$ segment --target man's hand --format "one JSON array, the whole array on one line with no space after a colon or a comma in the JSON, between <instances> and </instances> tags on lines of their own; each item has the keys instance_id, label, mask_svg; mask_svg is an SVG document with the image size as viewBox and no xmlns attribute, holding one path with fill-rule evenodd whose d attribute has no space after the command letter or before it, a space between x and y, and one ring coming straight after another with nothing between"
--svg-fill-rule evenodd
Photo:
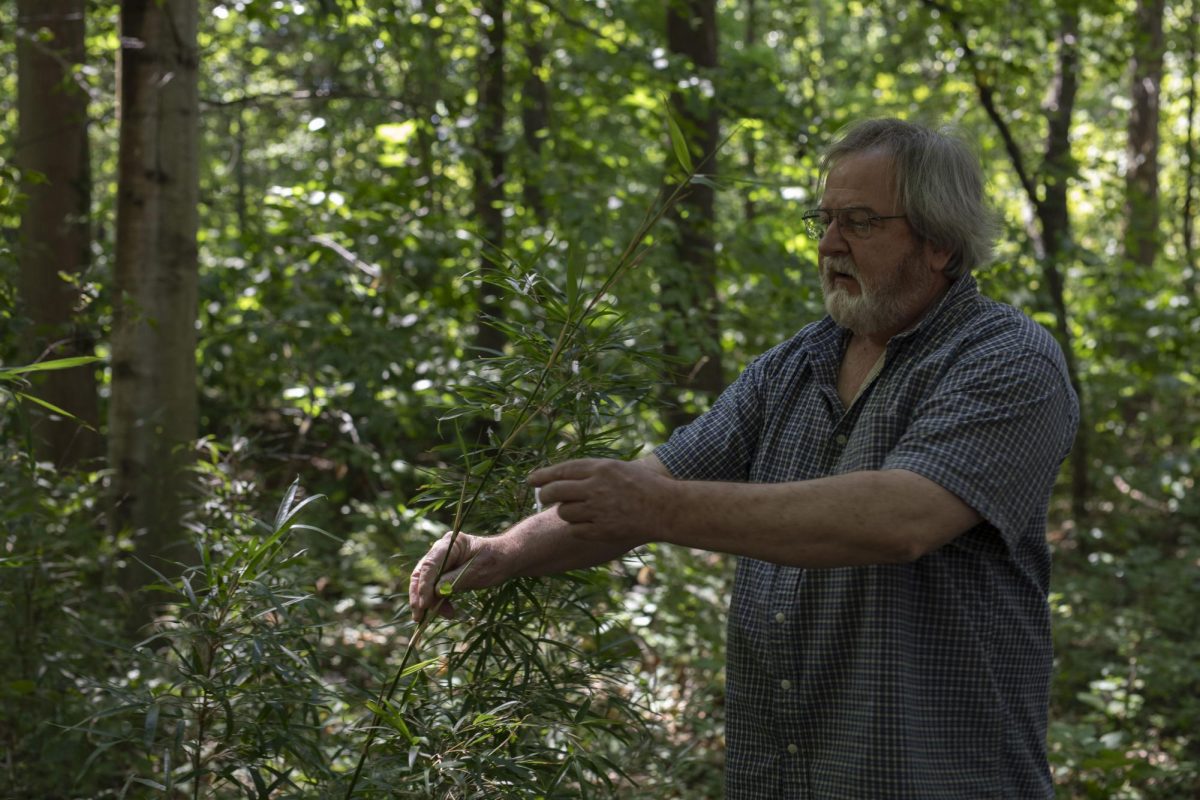
<instances>
[{"instance_id":1,"label":"man's hand","mask_svg":"<svg viewBox=\"0 0 1200 800\"><path fill-rule=\"evenodd\" d=\"M451 544L452 535L448 533L436 542L426 555L419 561L410 578L409 597L411 610L415 620L421 621L429 609L437 606L437 611L442 617L453 618L456 612L449 595L471 589L485 588L502 582L506 577L495 575L497 560L489 548L487 539L459 532ZM444 566L444 571L439 577L438 570Z\"/></svg>"},{"instance_id":2,"label":"man's hand","mask_svg":"<svg viewBox=\"0 0 1200 800\"><path fill-rule=\"evenodd\" d=\"M548 506L557 504L557 515L570 525L570 534L591 541L602 541L633 548L660 536L671 519L670 506L674 481L645 462L628 462L606 459L583 459L562 463L532 472L528 483L539 489L541 502Z\"/></svg>"}]
</instances>

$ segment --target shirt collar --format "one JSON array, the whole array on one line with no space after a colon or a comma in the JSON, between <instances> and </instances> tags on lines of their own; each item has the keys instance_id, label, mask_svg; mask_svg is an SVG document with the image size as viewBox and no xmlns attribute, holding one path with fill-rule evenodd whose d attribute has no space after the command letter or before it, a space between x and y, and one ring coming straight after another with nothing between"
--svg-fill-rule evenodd
<instances>
[{"instance_id":1,"label":"shirt collar","mask_svg":"<svg viewBox=\"0 0 1200 800\"><path fill-rule=\"evenodd\" d=\"M904 341L926 330L931 334L952 324L958 315L957 311L976 298L979 294L977 284L973 275L967 274L956 279L928 313L923 316L915 325L896 335L889 342L889 348L893 343ZM826 316L818 322L808 338L807 345L812 355L820 360L831 359L839 361L849 331L837 325L830 316Z\"/></svg>"},{"instance_id":2,"label":"shirt collar","mask_svg":"<svg viewBox=\"0 0 1200 800\"><path fill-rule=\"evenodd\" d=\"M957 310L974 300L978 295L978 287L974 277L969 273L956 279L943 296L915 325L893 337L889 344L909 338L924 330L932 332L943 328L957 317Z\"/></svg>"}]
</instances>

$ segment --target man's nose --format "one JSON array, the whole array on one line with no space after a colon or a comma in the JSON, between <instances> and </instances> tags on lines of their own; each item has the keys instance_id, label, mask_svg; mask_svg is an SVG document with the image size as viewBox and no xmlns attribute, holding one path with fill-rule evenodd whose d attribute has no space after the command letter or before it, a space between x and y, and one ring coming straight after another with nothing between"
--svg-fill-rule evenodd
<instances>
[{"instance_id":1,"label":"man's nose","mask_svg":"<svg viewBox=\"0 0 1200 800\"><path fill-rule=\"evenodd\" d=\"M818 251L820 255L825 256L839 254L848 252L848 244L842 233L835 214L818 243Z\"/></svg>"}]
</instances>

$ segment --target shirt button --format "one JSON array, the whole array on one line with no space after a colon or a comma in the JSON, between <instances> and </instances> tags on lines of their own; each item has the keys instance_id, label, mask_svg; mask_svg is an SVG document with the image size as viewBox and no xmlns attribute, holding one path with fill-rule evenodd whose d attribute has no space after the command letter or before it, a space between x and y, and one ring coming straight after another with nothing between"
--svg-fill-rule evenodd
<instances>
[{"instance_id":1,"label":"shirt button","mask_svg":"<svg viewBox=\"0 0 1200 800\"><path fill-rule=\"evenodd\" d=\"M848 440L847 436L843 434L839 434L835 440L838 445L845 445Z\"/></svg>"},{"instance_id":2,"label":"shirt button","mask_svg":"<svg viewBox=\"0 0 1200 800\"><path fill-rule=\"evenodd\" d=\"M775 622L783 624L786 620L786 615L782 612L777 612L775 615Z\"/></svg>"},{"instance_id":3,"label":"shirt button","mask_svg":"<svg viewBox=\"0 0 1200 800\"><path fill-rule=\"evenodd\" d=\"M785 691L789 690L792 684L791 684L790 680L785 679L780 681L780 688Z\"/></svg>"},{"instance_id":4,"label":"shirt button","mask_svg":"<svg viewBox=\"0 0 1200 800\"><path fill-rule=\"evenodd\" d=\"M798 753L798 746L793 743L789 743L786 748L789 754L794 754Z\"/></svg>"}]
</instances>

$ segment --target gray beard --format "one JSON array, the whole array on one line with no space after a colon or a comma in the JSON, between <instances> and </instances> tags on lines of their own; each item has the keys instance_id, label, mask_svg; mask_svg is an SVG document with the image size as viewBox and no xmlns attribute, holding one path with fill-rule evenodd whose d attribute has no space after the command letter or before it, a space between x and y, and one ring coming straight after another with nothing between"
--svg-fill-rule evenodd
<instances>
[{"instance_id":1,"label":"gray beard","mask_svg":"<svg viewBox=\"0 0 1200 800\"><path fill-rule=\"evenodd\" d=\"M933 278L922 267L914 250L903 256L897 268L877 286L866 285L850 258L841 256L825 259L820 270L825 308L835 323L859 335L868 335L903 329L921 310L915 307L918 298L924 295L927 285ZM849 274L859 282L860 294L855 296L833 283L834 267Z\"/></svg>"}]
</instances>

